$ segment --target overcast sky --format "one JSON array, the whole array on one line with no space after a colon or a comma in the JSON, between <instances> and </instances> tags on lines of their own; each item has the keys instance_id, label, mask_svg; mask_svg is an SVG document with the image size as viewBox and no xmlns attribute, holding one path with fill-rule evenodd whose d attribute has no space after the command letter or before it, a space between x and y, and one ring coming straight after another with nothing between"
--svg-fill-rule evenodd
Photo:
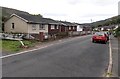
<instances>
[{"instance_id":1,"label":"overcast sky","mask_svg":"<svg viewBox=\"0 0 120 79\"><path fill-rule=\"evenodd\" d=\"M11 8L12 8L28 12L32 14L40 14L44 16L42 17L51 18L57 20L61 20L66 21L82 23L90 23L91 21L93 22L106 19L107 18L108 18L118 15L118 3L120 0L0 0L0 6Z\"/></svg>"}]
</instances>

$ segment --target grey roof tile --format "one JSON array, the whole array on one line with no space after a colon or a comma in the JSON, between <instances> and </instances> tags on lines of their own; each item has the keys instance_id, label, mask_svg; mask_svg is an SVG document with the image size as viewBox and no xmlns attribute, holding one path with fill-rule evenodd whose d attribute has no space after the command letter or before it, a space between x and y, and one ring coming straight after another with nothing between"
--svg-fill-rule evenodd
<instances>
[{"instance_id":1,"label":"grey roof tile","mask_svg":"<svg viewBox=\"0 0 120 79\"><path fill-rule=\"evenodd\" d=\"M69 22L65 21L59 21L59 23L64 24L66 26L76 26L76 24L74 23Z\"/></svg>"},{"instance_id":2,"label":"grey roof tile","mask_svg":"<svg viewBox=\"0 0 120 79\"><path fill-rule=\"evenodd\" d=\"M20 14L16 14L19 16L23 18L29 22L30 23L41 23L54 24L60 24L58 22L52 19L48 18L44 18L38 15L28 15Z\"/></svg>"}]
</instances>

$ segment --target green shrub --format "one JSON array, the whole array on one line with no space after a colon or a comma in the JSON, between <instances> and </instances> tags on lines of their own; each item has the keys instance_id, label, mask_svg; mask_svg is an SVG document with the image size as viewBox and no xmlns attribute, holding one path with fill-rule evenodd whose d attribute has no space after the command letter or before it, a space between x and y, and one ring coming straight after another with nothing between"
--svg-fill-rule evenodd
<instances>
[{"instance_id":1,"label":"green shrub","mask_svg":"<svg viewBox=\"0 0 120 79\"><path fill-rule=\"evenodd\" d=\"M2 40L2 49L5 50L13 52L14 51L19 51L21 49L20 46L21 45L19 41L6 40Z\"/></svg>"},{"instance_id":2,"label":"green shrub","mask_svg":"<svg viewBox=\"0 0 120 79\"><path fill-rule=\"evenodd\" d=\"M22 50L21 45L22 44L18 41L12 40L2 40L2 49L7 51L14 52ZM23 40L23 42L25 45L26 46L30 47L34 46L37 42L37 41L32 40L34 41L28 40Z\"/></svg>"},{"instance_id":3,"label":"green shrub","mask_svg":"<svg viewBox=\"0 0 120 79\"><path fill-rule=\"evenodd\" d=\"M116 37L120 37L120 27L118 27L115 31L115 35Z\"/></svg>"},{"instance_id":4,"label":"green shrub","mask_svg":"<svg viewBox=\"0 0 120 79\"><path fill-rule=\"evenodd\" d=\"M56 35L57 36L68 36L68 32L61 32Z\"/></svg>"}]
</instances>

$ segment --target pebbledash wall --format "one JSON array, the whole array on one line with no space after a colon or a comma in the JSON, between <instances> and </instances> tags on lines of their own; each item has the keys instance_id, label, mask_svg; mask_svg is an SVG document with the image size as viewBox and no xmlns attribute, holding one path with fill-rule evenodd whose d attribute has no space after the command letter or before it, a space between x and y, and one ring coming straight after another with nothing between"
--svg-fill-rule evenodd
<instances>
[{"instance_id":1,"label":"pebbledash wall","mask_svg":"<svg viewBox=\"0 0 120 79\"><path fill-rule=\"evenodd\" d=\"M46 24L44 25L44 29L40 29L39 25L40 27L40 24L28 24L28 33L31 34L39 34L39 32L49 33L48 32L48 25ZM35 26L35 28L32 27Z\"/></svg>"},{"instance_id":2,"label":"pebbledash wall","mask_svg":"<svg viewBox=\"0 0 120 79\"><path fill-rule=\"evenodd\" d=\"M39 39L40 38L39 33L42 32L44 33L44 37L46 35L48 35L48 25L46 24L44 24L44 29L40 29L39 25L40 27L40 24L28 24L28 34L32 35L32 36L36 38L34 39ZM33 26L35 26L34 30L33 27Z\"/></svg>"},{"instance_id":3,"label":"pebbledash wall","mask_svg":"<svg viewBox=\"0 0 120 79\"><path fill-rule=\"evenodd\" d=\"M28 24L24 21L22 19L15 17L17 16L12 16L12 18L11 18L5 22L5 29L4 27L5 31L6 32L11 33L9 32L17 33L15 32L19 33L17 32L22 33L28 33ZM12 27L12 23L14 23L14 29L10 28Z\"/></svg>"}]
</instances>

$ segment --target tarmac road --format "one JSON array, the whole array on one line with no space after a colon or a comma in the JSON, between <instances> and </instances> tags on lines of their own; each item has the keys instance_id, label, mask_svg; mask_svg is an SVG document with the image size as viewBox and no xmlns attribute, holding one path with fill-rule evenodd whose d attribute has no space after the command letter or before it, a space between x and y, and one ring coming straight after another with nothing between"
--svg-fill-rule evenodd
<instances>
[{"instance_id":1,"label":"tarmac road","mask_svg":"<svg viewBox=\"0 0 120 79\"><path fill-rule=\"evenodd\" d=\"M109 60L109 44L93 43L91 41L91 35L87 36L86 36L71 38L59 41L61 42L57 44L54 44L45 48L40 49L35 51L33 51L18 55L5 58L2 59L2 63L3 74L2 72L3 77L102 77L105 73L105 69L107 68Z\"/></svg>"}]
</instances>

